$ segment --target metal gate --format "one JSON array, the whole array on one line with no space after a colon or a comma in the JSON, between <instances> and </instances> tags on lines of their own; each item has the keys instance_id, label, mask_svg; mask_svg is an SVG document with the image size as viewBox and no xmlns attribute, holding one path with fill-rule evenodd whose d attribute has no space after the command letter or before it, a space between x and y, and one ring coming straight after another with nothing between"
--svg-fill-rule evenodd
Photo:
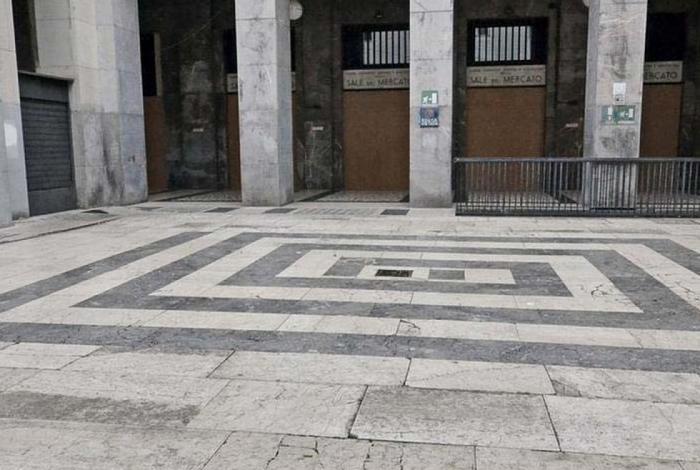
<instances>
[{"instance_id":1,"label":"metal gate","mask_svg":"<svg viewBox=\"0 0 700 470\"><path fill-rule=\"evenodd\" d=\"M30 215L38 215L68 210L76 208L76 200L71 139L71 124L67 81L22 73L20 77L20 95L30 211Z\"/></svg>"},{"instance_id":2,"label":"metal gate","mask_svg":"<svg viewBox=\"0 0 700 470\"><path fill-rule=\"evenodd\" d=\"M457 210L457 215L580 215L603 216L689 217L700 217L700 158L655 159L647 158L573 158L487 159L457 158L454 169Z\"/></svg>"}]
</instances>

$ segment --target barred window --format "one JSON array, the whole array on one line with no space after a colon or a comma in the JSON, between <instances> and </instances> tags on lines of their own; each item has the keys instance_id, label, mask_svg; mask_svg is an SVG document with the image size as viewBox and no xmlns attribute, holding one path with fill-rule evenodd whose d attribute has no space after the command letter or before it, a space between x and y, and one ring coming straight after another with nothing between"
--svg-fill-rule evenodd
<instances>
[{"instance_id":1,"label":"barred window","mask_svg":"<svg viewBox=\"0 0 700 470\"><path fill-rule=\"evenodd\" d=\"M506 21L484 21L474 22L470 28L470 38L469 61L470 65L504 65L541 64L546 62L547 43L546 20Z\"/></svg>"},{"instance_id":2,"label":"barred window","mask_svg":"<svg viewBox=\"0 0 700 470\"><path fill-rule=\"evenodd\" d=\"M400 68L408 68L410 61L410 33L407 25L364 25L362 26L348 26L344 28L343 34L344 69Z\"/></svg>"},{"instance_id":3,"label":"barred window","mask_svg":"<svg viewBox=\"0 0 700 470\"><path fill-rule=\"evenodd\" d=\"M410 58L409 31L405 30L395 30L393 31L368 31L363 33L363 65L367 66L380 65L401 65L408 64Z\"/></svg>"}]
</instances>

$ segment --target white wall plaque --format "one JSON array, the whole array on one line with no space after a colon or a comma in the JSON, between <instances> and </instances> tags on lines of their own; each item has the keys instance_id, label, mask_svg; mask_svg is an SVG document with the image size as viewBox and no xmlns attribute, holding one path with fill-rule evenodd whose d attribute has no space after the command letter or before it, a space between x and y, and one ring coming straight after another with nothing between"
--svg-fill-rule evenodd
<instances>
[{"instance_id":1,"label":"white wall plaque","mask_svg":"<svg viewBox=\"0 0 700 470\"><path fill-rule=\"evenodd\" d=\"M652 84L655 83L682 83L683 79L683 61L666 61L664 62L649 62L645 64L644 73L644 82Z\"/></svg>"},{"instance_id":2,"label":"white wall plaque","mask_svg":"<svg viewBox=\"0 0 700 470\"><path fill-rule=\"evenodd\" d=\"M344 90L362 90L385 89L406 89L410 88L410 73L409 69L375 69L371 70L348 70L344 71Z\"/></svg>"},{"instance_id":3,"label":"white wall plaque","mask_svg":"<svg viewBox=\"0 0 700 470\"><path fill-rule=\"evenodd\" d=\"M467 79L468 87L521 87L546 86L546 65L520 65L518 66L497 66L469 67L467 71Z\"/></svg>"}]
</instances>

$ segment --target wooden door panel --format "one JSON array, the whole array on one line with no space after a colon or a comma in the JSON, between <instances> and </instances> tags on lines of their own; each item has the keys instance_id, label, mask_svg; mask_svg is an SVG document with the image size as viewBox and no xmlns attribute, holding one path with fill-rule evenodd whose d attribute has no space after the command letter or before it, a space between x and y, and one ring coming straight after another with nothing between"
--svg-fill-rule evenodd
<instances>
[{"instance_id":1,"label":"wooden door panel","mask_svg":"<svg viewBox=\"0 0 700 470\"><path fill-rule=\"evenodd\" d=\"M545 157L545 131L546 87L518 87L516 88L470 88L467 93L466 156L477 158L510 158ZM468 182L472 188L481 191L497 190L520 191L537 191L541 178L534 172L532 167L523 165L518 167L504 164L497 167L490 167L489 175L469 175Z\"/></svg>"},{"instance_id":2,"label":"wooden door panel","mask_svg":"<svg viewBox=\"0 0 700 470\"><path fill-rule=\"evenodd\" d=\"M144 116L146 140L147 166L148 184L150 193L157 193L169 190L169 172L167 160L167 147L168 143L166 122L163 101L161 97L144 97Z\"/></svg>"},{"instance_id":3,"label":"wooden door panel","mask_svg":"<svg viewBox=\"0 0 700 470\"><path fill-rule=\"evenodd\" d=\"M682 101L682 84L656 84L644 86L640 154L643 157L677 157L679 149L679 137Z\"/></svg>"},{"instance_id":4,"label":"wooden door panel","mask_svg":"<svg viewBox=\"0 0 700 470\"><path fill-rule=\"evenodd\" d=\"M409 189L409 147L410 143L409 130L409 90L382 90L380 91L348 91L344 93L344 152L345 184L346 190L365 191L401 191Z\"/></svg>"}]
</instances>

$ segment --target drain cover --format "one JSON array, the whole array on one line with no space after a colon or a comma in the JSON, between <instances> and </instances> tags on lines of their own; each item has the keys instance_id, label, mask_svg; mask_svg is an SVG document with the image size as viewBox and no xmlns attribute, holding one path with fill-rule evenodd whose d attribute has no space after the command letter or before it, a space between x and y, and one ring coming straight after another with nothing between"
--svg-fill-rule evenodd
<instances>
[{"instance_id":1,"label":"drain cover","mask_svg":"<svg viewBox=\"0 0 700 470\"><path fill-rule=\"evenodd\" d=\"M376 277L387 277L406 278L410 278L414 272L410 270L397 270L381 269L376 271Z\"/></svg>"}]
</instances>

